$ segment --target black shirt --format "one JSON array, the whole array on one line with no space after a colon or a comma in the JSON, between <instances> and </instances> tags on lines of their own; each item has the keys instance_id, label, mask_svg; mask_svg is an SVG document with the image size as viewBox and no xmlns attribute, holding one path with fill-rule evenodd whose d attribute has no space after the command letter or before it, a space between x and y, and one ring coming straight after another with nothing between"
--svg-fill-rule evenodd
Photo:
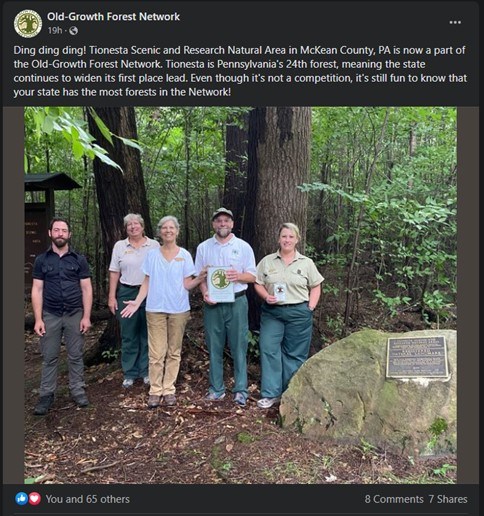
<instances>
[{"instance_id":1,"label":"black shirt","mask_svg":"<svg viewBox=\"0 0 484 516\"><path fill-rule=\"evenodd\" d=\"M88 264L84 256L79 254L72 250L60 256L50 248L35 259L33 270L32 277L43 281L43 310L49 313L60 316L66 313L72 313L83 308L82 295L82 291L79 280L88 278L91 276Z\"/></svg>"}]
</instances>

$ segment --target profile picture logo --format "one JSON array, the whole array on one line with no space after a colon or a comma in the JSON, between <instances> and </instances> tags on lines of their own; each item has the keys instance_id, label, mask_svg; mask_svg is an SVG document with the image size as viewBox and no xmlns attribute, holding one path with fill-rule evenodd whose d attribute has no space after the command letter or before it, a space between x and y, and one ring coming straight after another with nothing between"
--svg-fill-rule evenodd
<instances>
[{"instance_id":1,"label":"profile picture logo","mask_svg":"<svg viewBox=\"0 0 484 516\"><path fill-rule=\"evenodd\" d=\"M23 37L28 38L34 37L40 33L42 26L42 20L39 14L32 10L23 10L17 14L14 20L14 27L16 31L19 35Z\"/></svg>"}]
</instances>

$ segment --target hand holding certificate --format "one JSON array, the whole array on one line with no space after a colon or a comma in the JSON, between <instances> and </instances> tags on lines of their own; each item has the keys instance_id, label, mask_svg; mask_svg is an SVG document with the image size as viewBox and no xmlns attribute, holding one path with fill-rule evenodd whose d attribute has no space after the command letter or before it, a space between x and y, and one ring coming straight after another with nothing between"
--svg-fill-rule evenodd
<instances>
[{"instance_id":1,"label":"hand holding certificate","mask_svg":"<svg viewBox=\"0 0 484 516\"><path fill-rule=\"evenodd\" d=\"M235 298L234 293L234 285L227 277L227 271L233 269L229 266L215 266L211 267L208 267L207 276L208 293L211 300L215 302L234 302Z\"/></svg>"},{"instance_id":2,"label":"hand holding certificate","mask_svg":"<svg viewBox=\"0 0 484 516\"><path fill-rule=\"evenodd\" d=\"M274 292L273 294L276 298L276 302L284 302L286 299L286 284L284 283L275 283L274 286Z\"/></svg>"}]
</instances>

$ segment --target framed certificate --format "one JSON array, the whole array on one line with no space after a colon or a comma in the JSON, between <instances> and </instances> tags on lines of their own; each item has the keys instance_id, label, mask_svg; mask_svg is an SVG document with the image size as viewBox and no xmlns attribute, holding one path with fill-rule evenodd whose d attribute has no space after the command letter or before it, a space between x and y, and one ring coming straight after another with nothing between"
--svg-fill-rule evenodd
<instances>
[{"instance_id":1,"label":"framed certificate","mask_svg":"<svg viewBox=\"0 0 484 516\"><path fill-rule=\"evenodd\" d=\"M227 266L214 266L212 267L208 267L207 274L207 281L209 297L216 302L234 302L235 299L234 294L234 284L228 280L225 272L233 267Z\"/></svg>"},{"instance_id":2,"label":"framed certificate","mask_svg":"<svg viewBox=\"0 0 484 516\"><path fill-rule=\"evenodd\" d=\"M273 294L276 298L277 302L284 302L286 299L286 284L284 283L275 283L274 286L274 292Z\"/></svg>"}]
</instances>

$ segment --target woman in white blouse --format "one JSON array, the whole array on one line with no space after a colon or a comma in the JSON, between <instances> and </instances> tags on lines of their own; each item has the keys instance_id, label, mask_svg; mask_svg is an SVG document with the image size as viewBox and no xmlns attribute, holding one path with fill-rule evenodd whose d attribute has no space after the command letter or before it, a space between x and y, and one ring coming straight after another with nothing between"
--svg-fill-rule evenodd
<instances>
[{"instance_id":1,"label":"woman in white blouse","mask_svg":"<svg viewBox=\"0 0 484 516\"><path fill-rule=\"evenodd\" d=\"M193 259L187 250L178 246L176 240L180 230L178 220L173 216L165 216L158 222L158 229L162 244L160 248L147 254L142 267L145 276L136 300L124 302L127 306L121 312L122 317L132 317L146 296L146 312L148 332L150 389L148 401L148 408L156 408L163 402L168 406L176 405L175 384L180 366L182 342L185 328L190 316L189 290L200 284L206 274L205 270L196 278Z\"/></svg>"}]
</instances>

